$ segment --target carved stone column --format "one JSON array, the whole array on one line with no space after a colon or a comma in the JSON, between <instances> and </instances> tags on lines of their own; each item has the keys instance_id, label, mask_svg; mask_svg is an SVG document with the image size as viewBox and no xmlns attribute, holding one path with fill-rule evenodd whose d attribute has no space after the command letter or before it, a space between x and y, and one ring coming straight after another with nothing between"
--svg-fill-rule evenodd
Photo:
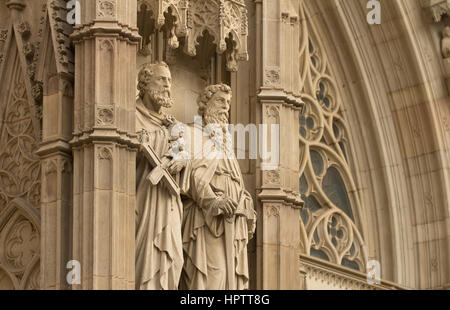
<instances>
[{"instance_id":1,"label":"carved stone column","mask_svg":"<svg viewBox=\"0 0 450 310\"><path fill-rule=\"evenodd\" d=\"M299 145L291 142L298 140L299 125L298 121L302 104L300 97L300 89L298 74L298 65L290 63L290 59L298 59L299 34L298 13L291 8L299 7L298 1L293 0L297 5L290 5L280 1L256 1L257 12L263 16L257 17L259 31L262 35L262 45L256 49L262 51L262 59L259 63L261 75L258 79L261 85L258 97L260 103L262 123L270 126L278 124L280 132L280 166L271 170L262 170L259 177L260 185L257 233L258 261L257 282L258 289L300 289L299 258L300 250L300 209L303 203L299 191ZM270 145L268 149L272 150L277 145ZM264 168L264 161L259 168ZM269 141L271 133L269 128Z\"/></svg>"},{"instance_id":2,"label":"carved stone column","mask_svg":"<svg viewBox=\"0 0 450 310\"><path fill-rule=\"evenodd\" d=\"M70 34L73 28L64 22L63 18L66 11L66 2L59 0L54 0L46 10L45 17L40 21L47 31L42 43L41 54L36 74L38 80L43 82L41 94L39 85L35 86L34 91L43 96L42 113L42 142L38 151L41 161L42 178L41 185L41 227L42 231L41 244L41 289L68 289L69 285L66 280L66 263L71 260L71 237L70 227L72 211L72 153L69 142L72 138L73 100L73 52L70 47Z\"/></svg>"},{"instance_id":3,"label":"carved stone column","mask_svg":"<svg viewBox=\"0 0 450 310\"><path fill-rule=\"evenodd\" d=\"M134 289L135 259L135 163L137 144L135 133L136 51L140 38L136 27L137 13L137 0L86 0L81 3L81 25L77 26L72 36L75 47L75 86L74 139L70 142L73 148L74 168L73 258L81 263L81 284L74 284L73 289Z\"/></svg>"}]
</instances>

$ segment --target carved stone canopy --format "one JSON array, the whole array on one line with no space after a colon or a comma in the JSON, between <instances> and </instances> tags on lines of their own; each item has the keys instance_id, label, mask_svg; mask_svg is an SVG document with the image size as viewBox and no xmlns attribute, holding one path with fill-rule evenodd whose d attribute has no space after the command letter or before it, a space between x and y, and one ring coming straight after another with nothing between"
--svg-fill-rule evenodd
<instances>
[{"instance_id":1,"label":"carved stone canopy","mask_svg":"<svg viewBox=\"0 0 450 310\"><path fill-rule=\"evenodd\" d=\"M218 54L227 53L227 69L230 71L237 71L237 61L244 61L248 60L247 42L248 32L248 23L247 10L244 0L138 0L138 11L146 10L151 11L152 15L155 20L156 28L160 29L165 26L168 39L168 47L177 49L179 45L178 38L185 37L184 52L192 57L196 55L196 46L199 44L198 39L207 31L214 39L217 49Z\"/></svg>"},{"instance_id":2,"label":"carved stone canopy","mask_svg":"<svg viewBox=\"0 0 450 310\"><path fill-rule=\"evenodd\" d=\"M448 15L450 11L450 0L422 0L422 5L429 15L433 18L434 22L439 22L442 20L442 16L446 15L447 14Z\"/></svg>"}]
</instances>

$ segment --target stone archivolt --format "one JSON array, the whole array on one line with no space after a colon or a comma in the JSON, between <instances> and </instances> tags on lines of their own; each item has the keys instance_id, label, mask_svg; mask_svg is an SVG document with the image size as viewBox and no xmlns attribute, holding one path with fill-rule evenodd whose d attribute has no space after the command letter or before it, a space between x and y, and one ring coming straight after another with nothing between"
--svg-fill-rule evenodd
<instances>
[{"instance_id":1,"label":"stone archivolt","mask_svg":"<svg viewBox=\"0 0 450 310\"><path fill-rule=\"evenodd\" d=\"M247 9L243 0L138 0L138 11L144 10L151 11L155 17L156 28L161 29L166 25L166 31L170 48L178 48L178 38L185 37L184 53L194 57L197 53L196 48L200 39L206 30L214 39L217 49L218 54L227 53L227 69L230 71L237 71L237 61L244 61L248 60L247 44L248 28L248 24Z\"/></svg>"}]
</instances>

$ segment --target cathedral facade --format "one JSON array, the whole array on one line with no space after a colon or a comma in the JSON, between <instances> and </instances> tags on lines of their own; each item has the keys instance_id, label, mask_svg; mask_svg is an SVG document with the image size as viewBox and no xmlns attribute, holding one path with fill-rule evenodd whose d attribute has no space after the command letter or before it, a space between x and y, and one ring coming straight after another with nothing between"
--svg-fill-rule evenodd
<instances>
[{"instance_id":1,"label":"cathedral facade","mask_svg":"<svg viewBox=\"0 0 450 310\"><path fill-rule=\"evenodd\" d=\"M234 146L242 185L255 211L256 229L250 232L243 259L250 289L450 289L450 0L43 0L0 0L0 289L134 289L142 267L137 266L137 217L140 140L136 130L136 111L140 96L140 73L150 64L165 63L170 71L171 115L180 122L195 127L199 105L208 85L227 85L230 90L227 119L238 134Z\"/></svg>"}]
</instances>

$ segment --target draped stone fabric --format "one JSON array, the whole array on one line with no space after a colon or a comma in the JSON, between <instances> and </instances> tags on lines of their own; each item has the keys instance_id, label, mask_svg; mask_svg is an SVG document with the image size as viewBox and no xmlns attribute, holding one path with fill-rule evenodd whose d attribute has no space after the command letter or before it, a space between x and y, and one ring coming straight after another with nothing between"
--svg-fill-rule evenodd
<instances>
[{"instance_id":1,"label":"draped stone fabric","mask_svg":"<svg viewBox=\"0 0 450 310\"><path fill-rule=\"evenodd\" d=\"M183 241L183 248L185 260L181 279L180 288L185 289L206 290L222 290L226 289L237 290L248 289L249 281L247 250L249 235L253 234L256 217L251 196L245 189L243 180L239 165L236 159L224 157L217 159L192 159L184 170L181 187L184 194ZM227 247L225 235L225 219L223 215L215 216L212 212L210 204L219 197L228 197L237 202L242 201L240 208L241 212L233 217L234 233L232 240L234 250L233 257L226 251ZM227 275L230 262L234 272L234 278L231 282Z\"/></svg>"},{"instance_id":2,"label":"draped stone fabric","mask_svg":"<svg viewBox=\"0 0 450 310\"><path fill-rule=\"evenodd\" d=\"M182 205L180 197L171 195L161 182L155 187L146 178L153 169L142 154L138 154L137 161L136 188L136 289L147 290L177 290L183 263L181 233ZM147 110L140 99L137 103L137 113L136 126L137 132L146 129L149 133L153 149L161 159L168 151L170 134L168 128L164 126L165 116Z\"/></svg>"}]
</instances>

